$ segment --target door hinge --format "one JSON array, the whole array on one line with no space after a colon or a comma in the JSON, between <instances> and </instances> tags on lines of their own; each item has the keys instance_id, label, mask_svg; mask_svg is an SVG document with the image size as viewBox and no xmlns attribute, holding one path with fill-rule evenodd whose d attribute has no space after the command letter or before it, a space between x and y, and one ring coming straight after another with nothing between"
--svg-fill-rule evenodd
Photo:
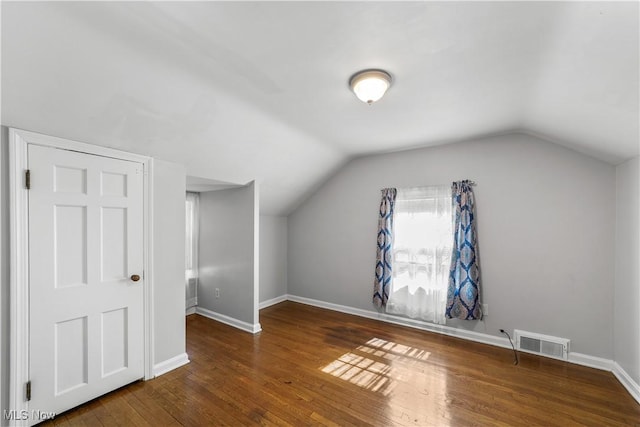
<instances>
[{"instance_id":1,"label":"door hinge","mask_svg":"<svg viewBox=\"0 0 640 427\"><path fill-rule=\"evenodd\" d=\"M30 189L31 187L31 175L30 170L27 169L25 173L25 181L26 189Z\"/></svg>"},{"instance_id":2,"label":"door hinge","mask_svg":"<svg viewBox=\"0 0 640 427\"><path fill-rule=\"evenodd\" d=\"M26 384L26 401L30 401L31 400L31 396L32 384L30 379Z\"/></svg>"}]
</instances>

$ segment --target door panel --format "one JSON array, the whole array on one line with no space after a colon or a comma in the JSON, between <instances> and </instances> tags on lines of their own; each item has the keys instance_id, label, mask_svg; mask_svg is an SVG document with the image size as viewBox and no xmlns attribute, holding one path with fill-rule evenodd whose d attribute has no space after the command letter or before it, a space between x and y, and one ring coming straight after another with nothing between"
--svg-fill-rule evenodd
<instances>
[{"instance_id":1,"label":"door panel","mask_svg":"<svg viewBox=\"0 0 640 427\"><path fill-rule=\"evenodd\" d=\"M57 205L53 207L54 223L54 249L55 287L60 288L87 285L87 206L63 206Z\"/></svg>"},{"instance_id":2,"label":"door panel","mask_svg":"<svg viewBox=\"0 0 640 427\"><path fill-rule=\"evenodd\" d=\"M102 282L109 281L126 280L128 268L127 249L127 209L119 207L101 207L101 266L102 273L101 278Z\"/></svg>"},{"instance_id":3,"label":"door panel","mask_svg":"<svg viewBox=\"0 0 640 427\"><path fill-rule=\"evenodd\" d=\"M143 169L141 164L133 162L29 144L28 151L32 187L29 191L30 309L30 377L32 384L31 409L59 413L143 377L143 222ZM134 274L142 277L136 283L130 279Z\"/></svg>"},{"instance_id":4,"label":"door panel","mask_svg":"<svg viewBox=\"0 0 640 427\"><path fill-rule=\"evenodd\" d=\"M128 367L128 344L127 340L128 308L122 308L103 313L101 317L102 327L101 359L102 363L101 371L103 377L110 376Z\"/></svg>"},{"instance_id":5,"label":"door panel","mask_svg":"<svg viewBox=\"0 0 640 427\"><path fill-rule=\"evenodd\" d=\"M55 395L60 395L82 386L88 383L88 358L87 327L87 316L58 322L54 325L55 342L55 364L54 369Z\"/></svg>"}]
</instances>

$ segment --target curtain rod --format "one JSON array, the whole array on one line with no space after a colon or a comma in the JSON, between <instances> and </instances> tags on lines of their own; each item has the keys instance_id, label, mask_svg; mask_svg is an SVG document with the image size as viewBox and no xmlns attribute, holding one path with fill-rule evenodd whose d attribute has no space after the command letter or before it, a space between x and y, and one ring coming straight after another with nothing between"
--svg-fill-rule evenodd
<instances>
[{"instance_id":1,"label":"curtain rod","mask_svg":"<svg viewBox=\"0 0 640 427\"><path fill-rule=\"evenodd\" d=\"M428 186L410 187L392 187L395 188L404 188L408 189L415 188L434 187L438 187L436 186L430 185L432 186ZM462 181L467 181L469 185L474 186L478 185L477 184L475 181L471 180L464 180ZM382 188L381 190L383 190Z\"/></svg>"},{"instance_id":2,"label":"curtain rod","mask_svg":"<svg viewBox=\"0 0 640 427\"><path fill-rule=\"evenodd\" d=\"M460 180L462 181L466 181L469 185L474 186L478 184L475 181L471 180Z\"/></svg>"}]
</instances>

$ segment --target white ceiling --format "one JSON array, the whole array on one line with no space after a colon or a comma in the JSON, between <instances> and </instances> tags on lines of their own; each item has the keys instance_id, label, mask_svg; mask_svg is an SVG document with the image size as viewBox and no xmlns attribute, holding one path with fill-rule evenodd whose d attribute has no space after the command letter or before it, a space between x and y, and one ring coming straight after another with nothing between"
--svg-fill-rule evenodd
<instances>
[{"instance_id":1,"label":"white ceiling","mask_svg":"<svg viewBox=\"0 0 640 427\"><path fill-rule=\"evenodd\" d=\"M491 134L520 131L536 134L614 164L639 154L639 2L282 2L2 3L2 124L130 151L185 164L189 175L229 183L260 182L262 213L285 214L352 156L446 143ZM384 99L370 107L359 102L348 89L347 80L355 71L373 67L390 71L395 81Z\"/></svg>"}]
</instances>

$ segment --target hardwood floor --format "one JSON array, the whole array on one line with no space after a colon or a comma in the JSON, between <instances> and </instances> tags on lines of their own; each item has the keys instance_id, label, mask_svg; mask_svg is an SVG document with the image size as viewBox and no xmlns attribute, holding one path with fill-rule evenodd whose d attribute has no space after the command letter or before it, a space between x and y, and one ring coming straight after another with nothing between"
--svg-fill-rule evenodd
<instances>
[{"instance_id":1,"label":"hardwood floor","mask_svg":"<svg viewBox=\"0 0 640 427\"><path fill-rule=\"evenodd\" d=\"M285 301L261 311L262 332L254 336L198 315L187 318L187 350L192 363L150 381L134 383L53 419L52 425L168 425L346 425L495 426L640 425L640 407L611 373L521 353L520 365L514 366L512 351Z\"/></svg>"}]
</instances>

